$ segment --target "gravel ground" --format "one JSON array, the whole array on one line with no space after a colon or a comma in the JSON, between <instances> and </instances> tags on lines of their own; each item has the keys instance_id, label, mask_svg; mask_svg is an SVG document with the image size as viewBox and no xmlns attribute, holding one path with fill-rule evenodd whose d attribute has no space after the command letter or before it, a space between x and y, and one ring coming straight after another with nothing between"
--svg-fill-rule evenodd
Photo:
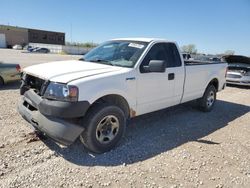
<instances>
[{"instance_id":1,"label":"gravel ground","mask_svg":"<svg viewBox=\"0 0 250 188\"><path fill-rule=\"evenodd\" d=\"M63 147L48 139L39 140L32 134L32 130L25 121L21 118L16 109L19 96L18 85L13 84L0 89L0 187L122 187L214 187L218 188L227 187L250 187L250 89L246 88L228 87L218 94L218 99L215 109L209 113L205 113L198 111L193 103L181 105L164 110L139 117L130 121L127 130L125 137L119 147L110 152L100 155L88 153L78 141L70 147Z\"/></svg>"}]
</instances>

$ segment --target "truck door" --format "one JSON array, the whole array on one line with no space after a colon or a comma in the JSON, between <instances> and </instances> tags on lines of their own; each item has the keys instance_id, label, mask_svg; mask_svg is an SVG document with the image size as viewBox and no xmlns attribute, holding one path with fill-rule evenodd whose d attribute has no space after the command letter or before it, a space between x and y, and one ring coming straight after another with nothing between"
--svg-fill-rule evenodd
<instances>
[{"instance_id":1,"label":"truck door","mask_svg":"<svg viewBox=\"0 0 250 188\"><path fill-rule=\"evenodd\" d=\"M182 65L179 52L176 47L175 43L156 43L150 49L140 65L140 70L137 81L137 115L143 114L165 108L179 103L182 95L183 90L184 76L184 69ZM164 73L145 72L143 66L148 65L151 60L162 60L166 61L166 68Z\"/></svg>"}]
</instances>

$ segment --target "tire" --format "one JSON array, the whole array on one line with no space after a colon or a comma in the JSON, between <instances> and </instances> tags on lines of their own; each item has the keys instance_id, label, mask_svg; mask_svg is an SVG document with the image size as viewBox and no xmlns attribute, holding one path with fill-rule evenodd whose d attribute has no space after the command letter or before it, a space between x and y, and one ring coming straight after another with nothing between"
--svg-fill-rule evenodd
<instances>
[{"instance_id":1,"label":"tire","mask_svg":"<svg viewBox=\"0 0 250 188\"><path fill-rule=\"evenodd\" d=\"M83 120L83 124L85 128L84 132L80 136L81 141L88 150L95 153L103 153L109 151L115 147L121 140L125 132L126 124L126 119L125 114L119 107L109 104L103 103L105 104L97 104L90 109L86 116Z\"/></svg>"},{"instance_id":2,"label":"tire","mask_svg":"<svg viewBox=\"0 0 250 188\"><path fill-rule=\"evenodd\" d=\"M213 85L209 85L206 89L202 98L198 100L199 104L200 110L204 112L210 112L213 108L215 104L216 100L216 89Z\"/></svg>"},{"instance_id":3,"label":"tire","mask_svg":"<svg viewBox=\"0 0 250 188\"><path fill-rule=\"evenodd\" d=\"M2 77L0 75L0 86L3 86L4 85L4 81Z\"/></svg>"}]
</instances>

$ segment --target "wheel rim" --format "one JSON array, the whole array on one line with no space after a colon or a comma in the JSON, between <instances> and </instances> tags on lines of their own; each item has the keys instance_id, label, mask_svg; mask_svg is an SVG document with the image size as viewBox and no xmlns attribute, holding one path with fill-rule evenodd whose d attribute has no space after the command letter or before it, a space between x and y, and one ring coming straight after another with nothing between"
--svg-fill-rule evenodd
<instances>
[{"instance_id":1,"label":"wheel rim","mask_svg":"<svg viewBox=\"0 0 250 188\"><path fill-rule=\"evenodd\" d=\"M118 118L112 115L107 115L109 116L105 116L99 123L96 130L96 139L102 144L106 144L111 142L117 136L119 128L119 122Z\"/></svg>"},{"instance_id":2,"label":"wheel rim","mask_svg":"<svg viewBox=\"0 0 250 188\"><path fill-rule=\"evenodd\" d=\"M212 106L215 100L215 95L213 91L210 91L208 96L207 99L207 106L210 107Z\"/></svg>"}]
</instances>

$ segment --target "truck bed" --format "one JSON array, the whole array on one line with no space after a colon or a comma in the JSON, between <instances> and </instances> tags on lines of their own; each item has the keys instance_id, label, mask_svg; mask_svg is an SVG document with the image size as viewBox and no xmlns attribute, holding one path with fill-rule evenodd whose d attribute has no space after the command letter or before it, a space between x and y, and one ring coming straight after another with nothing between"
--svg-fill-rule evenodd
<instances>
[{"instance_id":1,"label":"truck bed","mask_svg":"<svg viewBox=\"0 0 250 188\"><path fill-rule=\"evenodd\" d=\"M191 65L197 65L212 64L219 64L224 63L226 62L214 61L207 61L193 60L185 60L184 62L186 66Z\"/></svg>"},{"instance_id":2,"label":"truck bed","mask_svg":"<svg viewBox=\"0 0 250 188\"><path fill-rule=\"evenodd\" d=\"M217 61L218 62L201 61L191 60L187 60L189 61L185 61L185 66L186 74L184 88L184 93L183 97L182 102L186 102L192 100L202 97L203 94L208 84L208 82L215 78L218 80L218 91L220 91L223 87L224 82L225 84L225 72L227 65L226 63Z\"/></svg>"}]
</instances>

